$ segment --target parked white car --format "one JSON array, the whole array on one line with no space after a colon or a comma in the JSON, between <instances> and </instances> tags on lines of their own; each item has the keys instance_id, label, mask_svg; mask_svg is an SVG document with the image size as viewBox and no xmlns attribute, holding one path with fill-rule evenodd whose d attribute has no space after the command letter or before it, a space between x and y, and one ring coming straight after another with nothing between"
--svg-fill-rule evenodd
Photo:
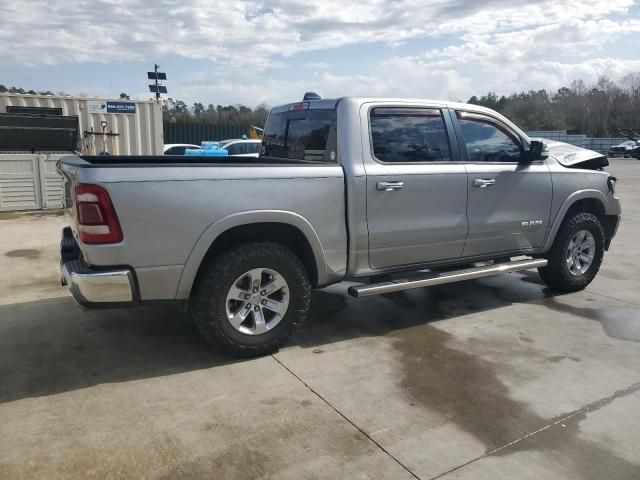
<instances>
[{"instance_id":1,"label":"parked white car","mask_svg":"<svg viewBox=\"0 0 640 480\"><path fill-rule=\"evenodd\" d=\"M192 144L165 144L163 150L164 155L184 155L186 149L201 149L201 146Z\"/></svg>"},{"instance_id":2,"label":"parked white car","mask_svg":"<svg viewBox=\"0 0 640 480\"><path fill-rule=\"evenodd\" d=\"M219 142L220 148L228 151L230 156L258 157L260 152L261 140L257 139L227 139Z\"/></svg>"}]
</instances>

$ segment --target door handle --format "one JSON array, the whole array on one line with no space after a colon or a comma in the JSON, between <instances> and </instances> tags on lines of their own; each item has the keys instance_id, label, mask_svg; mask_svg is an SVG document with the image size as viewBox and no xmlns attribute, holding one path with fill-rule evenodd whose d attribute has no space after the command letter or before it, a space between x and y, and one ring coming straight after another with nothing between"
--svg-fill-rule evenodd
<instances>
[{"instance_id":1,"label":"door handle","mask_svg":"<svg viewBox=\"0 0 640 480\"><path fill-rule=\"evenodd\" d=\"M494 185L497 181L494 179L482 179L478 178L473 180L473 186L483 188Z\"/></svg>"},{"instance_id":2,"label":"door handle","mask_svg":"<svg viewBox=\"0 0 640 480\"><path fill-rule=\"evenodd\" d=\"M382 191L390 191L402 189L404 186L404 182L400 181L394 181L390 182L377 182L376 187L377 190Z\"/></svg>"}]
</instances>

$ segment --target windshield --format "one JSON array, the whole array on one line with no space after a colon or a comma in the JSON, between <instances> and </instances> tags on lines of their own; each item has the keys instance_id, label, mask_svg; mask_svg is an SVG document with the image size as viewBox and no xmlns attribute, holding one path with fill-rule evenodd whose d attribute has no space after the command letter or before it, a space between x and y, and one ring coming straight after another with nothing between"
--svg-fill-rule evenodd
<instances>
[{"instance_id":1,"label":"windshield","mask_svg":"<svg viewBox=\"0 0 640 480\"><path fill-rule=\"evenodd\" d=\"M270 114L263 135L261 156L308 162L319 162L336 163L336 109L303 109Z\"/></svg>"}]
</instances>

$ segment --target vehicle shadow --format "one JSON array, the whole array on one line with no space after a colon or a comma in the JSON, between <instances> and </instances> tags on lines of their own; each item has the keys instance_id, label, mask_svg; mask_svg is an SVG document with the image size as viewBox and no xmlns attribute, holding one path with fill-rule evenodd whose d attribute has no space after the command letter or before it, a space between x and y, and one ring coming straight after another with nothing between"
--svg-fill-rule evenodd
<instances>
[{"instance_id":1,"label":"vehicle shadow","mask_svg":"<svg viewBox=\"0 0 640 480\"><path fill-rule=\"evenodd\" d=\"M104 383L136 380L216 367L245 360L228 358L210 348L189 320L187 314L176 307L140 307L135 309L81 310L69 296L31 302L0 306L0 403L32 397L61 393ZM535 273L453 284L357 300L348 296L346 284L335 286L313 293L310 316L304 326L297 331L290 343L302 348L310 348L359 337L378 336L409 327L482 311L497 309L513 303L539 300L555 294L541 285Z\"/></svg>"},{"instance_id":2,"label":"vehicle shadow","mask_svg":"<svg viewBox=\"0 0 640 480\"><path fill-rule=\"evenodd\" d=\"M292 343L304 348L308 348L356 337L379 336L398 330L479 312L495 310L517 303L523 303L542 300L563 294L547 287L540 279L536 272L523 272L514 274L431 287L397 292L390 294L357 299L350 297L345 285L333 286L321 291L314 292L310 315L304 326L294 336Z\"/></svg>"},{"instance_id":3,"label":"vehicle shadow","mask_svg":"<svg viewBox=\"0 0 640 480\"><path fill-rule=\"evenodd\" d=\"M212 350L188 320L184 312L172 307L141 307L133 309L91 310L84 311L69 297L64 297L17 304L0 306L0 403L30 397L61 393L102 383L126 381L167 375L222 365L231 361Z\"/></svg>"}]
</instances>

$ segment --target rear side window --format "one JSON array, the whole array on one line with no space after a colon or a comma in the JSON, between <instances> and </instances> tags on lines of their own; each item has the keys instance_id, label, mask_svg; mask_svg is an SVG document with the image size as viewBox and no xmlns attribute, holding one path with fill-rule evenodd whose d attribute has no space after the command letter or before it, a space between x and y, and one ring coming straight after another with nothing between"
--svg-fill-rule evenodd
<instances>
[{"instance_id":1,"label":"rear side window","mask_svg":"<svg viewBox=\"0 0 640 480\"><path fill-rule=\"evenodd\" d=\"M374 155L379 161L393 163L420 162L436 162L451 161L450 149L445 125L441 110L437 109L417 108L374 108L370 114L370 120L372 140Z\"/></svg>"},{"instance_id":2,"label":"rear side window","mask_svg":"<svg viewBox=\"0 0 640 480\"><path fill-rule=\"evenodd\" d=\"M247 144L247 152L250 153L259 153L260 147L260 143L256 143L258 142L254 143L251 143Z\"/></svg>"},{"instance_id":3,"label":"rear side window","mask_svg":"<svg viewBox=\"0 0 640 480\"><path fill-rule=\"evenodd\" d=\"M262 149L261 156L268 157L297 160L305 162L319 162L336 163L336 109L303 109L270 114L266 124L262 142Z\"/></svg>"},{"instance_id":4,"label":"rear side window","mask_svg":"<svg viewBox=\"0 0 640 480\"><path fill-rule=\"evenodd\" d=\"M246 144L244 143L236 143L226 147L226 149L229 153L229 155L236 155L248 153L246 151Z\"/></svg>"}]
</instances>

